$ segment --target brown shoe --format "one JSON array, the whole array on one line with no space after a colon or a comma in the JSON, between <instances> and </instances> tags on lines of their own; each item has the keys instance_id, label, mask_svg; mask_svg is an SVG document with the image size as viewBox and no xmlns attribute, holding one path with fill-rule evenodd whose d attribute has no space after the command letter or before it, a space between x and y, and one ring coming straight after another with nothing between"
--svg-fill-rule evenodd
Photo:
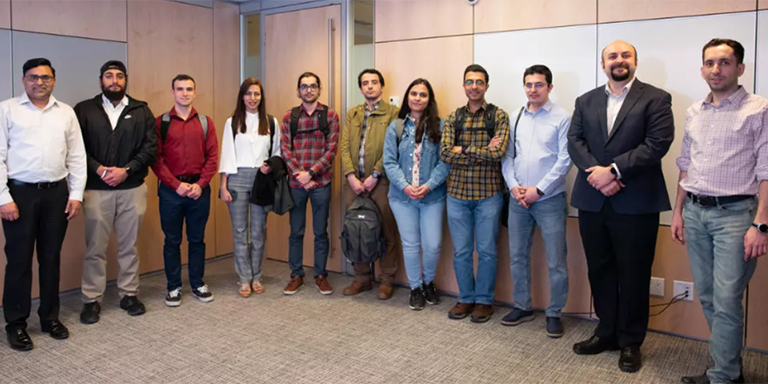
<instances>
[{"instance_id":1,"label":"brown shoe","mask_svg":"<svg viewBox=\"0 0 768 384\"><path fill-rule=\"evenodd\" d=\"M493 312L493 306L485 304L477 304L474 309L471 315L471 321L475 323L483 323L489 320Z\"/></svg>"},{"instance_id":2,"label":"brown shoe","mask_svg":"<svg viewBox=\"0 0 768 384\"><path fill-rule=\"evenodd\" d=\"M283 292L286 295L292 295L296 293L303 284L303 277L301 276L294 276L296 277L291 277L291 279L289 283L285 288Z\"/></svg>"},{"instance_id":3,"label":"brown shoe","mask_svg":"<svg viewBox=\"0 0 768 384\"><path fill-rule=\"evenodd\" d=\"M372 286L370 283L366 285L362 285L355 280L347 287L343 289L343 295L348 296L353 296L358 294L364 291L372 290Z\"/></svg>"},{"instance_id":4,"label":"brown shoe","mask_svg":"<svg viewBox=\"0 0 768 384\"><path fill-rule=\"evenodd\" d=\"M474 304L468 303L463 303L457 302L455 306L450 310L448 315L449 319L458 320L466 318L474 309Z\"/></svg>"},{"instance_id":5,"label":"brown shoe","mask_svg":"<svg viewBox=\"0 0 768 384\"><path fill-rule=\"evenodd\" d=\"M333 293L333 289L324 276L318 276L315 278L316 286L319 290L321 294L325 295L329 295Z\"/></svg>"},{"instance_id":6,"label":"brown shoe","mask_svg":"<svg viewBox=\"0 0 768 384\"><path fill-rule=\"evenodd\" d=\"M393 286L390 284L382 283L380 286L377 296L378 300L386 300L392 297L393 291Z\"/></svg>"}]
</instances>

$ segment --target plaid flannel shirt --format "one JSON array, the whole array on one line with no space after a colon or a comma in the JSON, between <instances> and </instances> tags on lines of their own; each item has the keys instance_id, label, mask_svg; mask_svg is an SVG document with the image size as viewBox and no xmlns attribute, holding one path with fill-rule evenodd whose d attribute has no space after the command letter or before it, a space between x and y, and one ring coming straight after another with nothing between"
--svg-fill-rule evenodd
<instances>
[{"instance_id":1,"label":"plaid flannel shirt","mask_svg":"<svg viewBox=\"0 0 768 384\"><path fill-rule=\"evenodd\" d=\"M303 171L313 171L317 174L312 180L316 182L318 187L326 186L332 181L333 173L333 162L336 155L339 136L339 119L337 113L332 109L328 108L327 116L328 122L328 130L327 135L320 130L317 111L326 108L318 104L314 113L310 116L301 104L297 133L292 145L291 130L291 110L287 111L283 118L281 133L281 145L282 157L291 174L289 184L290 188L301 188L302 186L293 175L293 173Z\"/></svg>"},{"instance_id":2,"label":"plaid flannel shirt","mask_svg":"<svg viewBox=\"0 0 768 384\"><path fill-rule=\"evenodd\" d=\"M441 141L441 158L444 162L453 164L446 182L449 195L462 200L479 200L492 197L503 191L504 185L501 169L501 163L507 148L510 131L508 114L501 109L497 107L495 118L495 137L501 138L501 144L492 150L488 146L492 138L488 136L484 122L484 114L488 104L484 101L482 107L474 113L470 112L468 106L463 106L465 119L464 128L457 141L455 135L456 111L452 112L446 122ZM451 152L455 145L464 148L466 153L457 153Z\"/></svg>"}]
</instances>

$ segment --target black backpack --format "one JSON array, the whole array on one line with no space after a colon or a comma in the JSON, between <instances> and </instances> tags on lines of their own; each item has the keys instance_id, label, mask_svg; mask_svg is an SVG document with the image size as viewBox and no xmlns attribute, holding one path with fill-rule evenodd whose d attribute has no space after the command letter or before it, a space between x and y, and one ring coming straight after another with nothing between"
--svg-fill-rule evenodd
<instances>
[{"instance_id":1,"label":"black backpack","mask_svg":"<svg viewBox=\"0 0 768 384\"><path fill-rule=\"evenodd\" d=\"M495 126L496 124L495 119L497 108L494 104L487 104L483 118L484 120L484 127L482 130L486 131L489 138L493 138L495 135ZM461 107L456 110L454 127L455 133L455 138L454 143L458 144L460 136L464 130L466 121L465 108Z\"/></svg>"},{"instance_id":2,"label":"black backpack","mask_svg":"<svg viewBox=\"0 0 768 384\"><path fill-rule=\"evenodd\" d=\"M317 109L319 128L300 132L304 134L312 132L316 130L320 130L326 137L329 129L327 118L328 107L322 104L318 103L321 108ZM291 145L293 148L293 140L295 136L298 132L298 128L300 112L300 107L294 107L291 111L290 129L291 135Z\"/></svg>"},{"instance_id":3,"label":"black backpack","mask_svg":"<svg viewBox=\"0 0 768 384\"><path fill-rule=\"evenodd\" d=\"M366 264L374 262L384 254L385 243L382 234L381 215L373 200L366 196L358 195L349 206L345 214L341 238L341 244L344 255L353 263L362 263Z\"/></svg>"}]
</instances>

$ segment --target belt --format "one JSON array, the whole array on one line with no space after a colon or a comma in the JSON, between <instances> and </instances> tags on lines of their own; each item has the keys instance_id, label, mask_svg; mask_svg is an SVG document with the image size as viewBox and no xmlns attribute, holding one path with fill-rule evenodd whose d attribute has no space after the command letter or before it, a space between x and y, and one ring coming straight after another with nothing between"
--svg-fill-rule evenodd
<instances>
[{"instance_id":1,"label":"belt","mask_svg":"<svg viewBox=\"0 0 768 384\"><path fill-rule=\"evenodd\" d=\"M200 175L198 173L197 175L183 176L178 176L177 179L182 182L187 183L192 183L196 182L200 179Z\"/></svg>"},{"instance_id":2,"label":"belt","mask_svg":"<svg viewBox=\"0 0 768 384\"><path fill-rule=\"evenodd\" d=\"M19 187L32 187L38 189L48 189L56 187L60 183L65 179L57 181L52 182L30 183L25 182L18 180L13 179L9 179L8 182L11 185Z\"/></svg>"},{"instance_id":3,"label":"belt","mask_svg":"<svg viewBox=\"0 0 768 384\"><path fill-rule=\"evenodd\" d=\"M693 202L705 207L709 207L722 205L736 202L755 197L752 195L738 195L717 197L700 195L696 195L687 191L687 195Z\"/></svg>"}]
</instances>

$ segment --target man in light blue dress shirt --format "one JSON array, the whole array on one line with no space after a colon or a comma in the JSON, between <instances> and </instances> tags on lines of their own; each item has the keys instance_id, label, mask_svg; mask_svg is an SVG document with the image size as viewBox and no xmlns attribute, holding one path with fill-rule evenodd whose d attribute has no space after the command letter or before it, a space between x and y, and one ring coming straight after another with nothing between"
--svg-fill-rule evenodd
<instances>
[{"instance_id":1,"label":"man in light blue dress shirt","mask_svg":"<svg viewBox=\"0 0 768 384\"><path fill-rule=\"evenodd\" d=\"M563 328L560 319L561 312L566 303L568 290L566 231L566 217L567 213L565 179L571 163L567 148L567 134L570 124L570 113L548 100L553 87L551 70L543 65L535 65L526 69L523 75L524 90L529 101L517 114L509 117L516 119L510 130L510 140L502 165L504 178L514 200L510 200L508 221L514 309L501 320L502 325L514 326L534 319L531 302L530 251L536 225L541 229L547 256L550 286L550 303L546 311L546 332L549 337L557 338L563 336Z\"/></svg>"}]
</instances>

